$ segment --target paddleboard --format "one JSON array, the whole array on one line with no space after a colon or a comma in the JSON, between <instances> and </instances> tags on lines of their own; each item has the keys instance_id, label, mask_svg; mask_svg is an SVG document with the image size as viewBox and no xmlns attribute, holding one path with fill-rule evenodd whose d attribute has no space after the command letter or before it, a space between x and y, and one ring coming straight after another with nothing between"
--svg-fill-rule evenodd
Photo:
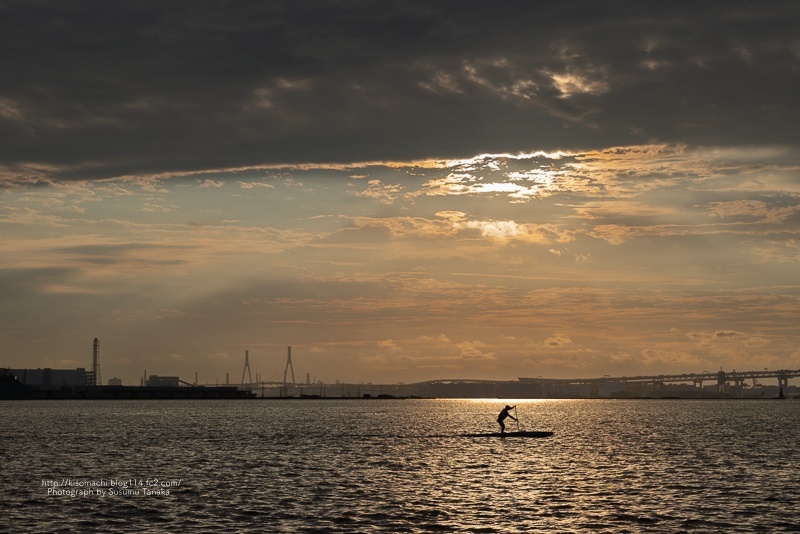
<instances>
[{"instance_id":1,"label":"paddleboard","mask_svg":"<svg viewBox=\"0 0 800 534\"><path fill-rule=\"evenodd\" d=\"M540 438L549 437L553 435L553 432L545 431L509 431L501 434L500 432L487 433L463 434L462 437L498 437L502 438L507 437Z\"/></svg>"}]
</instances>

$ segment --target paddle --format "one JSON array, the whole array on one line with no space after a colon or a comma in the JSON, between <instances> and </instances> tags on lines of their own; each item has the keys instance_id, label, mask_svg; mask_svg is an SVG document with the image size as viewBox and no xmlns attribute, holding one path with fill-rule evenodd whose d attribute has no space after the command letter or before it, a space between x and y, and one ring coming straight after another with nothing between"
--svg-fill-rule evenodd
<instances>
[{"instance_id":1,"label":"paddle","mask_svg":"<svg viewBox=\"0 0 800 534\"><path fill-rule=\"evenodd\" d=\"M515 404L514 408L515 414L515 418L517 430L518 433L519 431L519 422L517 412L517 408Z\"/></svg>"}]
</instances>

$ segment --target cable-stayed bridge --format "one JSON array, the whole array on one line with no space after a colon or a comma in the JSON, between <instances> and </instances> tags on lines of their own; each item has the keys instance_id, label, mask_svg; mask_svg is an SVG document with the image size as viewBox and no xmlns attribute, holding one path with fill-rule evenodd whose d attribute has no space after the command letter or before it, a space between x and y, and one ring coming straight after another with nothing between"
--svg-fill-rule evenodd
<instances>
[{"instance_id":1,"label":"cable-stayed bridge","mask_svg":"<svg viewBox=\"0 0 800 534\"><path fill-rule=\"evenodd\" d=\"M609 396L630 397L668 394L678 388L684 395L705 396L742 397L746 387L759 388L762 395L767 395L769 387L759 383L758 380L770 380L779 394L789 394L789 379L800 377L800 370L773 370L727 371L674 374L617 376L608 375L592 378L568 378L520 377L516 380L498 380L447 378L407 384L351 384L338 382L334 384L312 383L308 374L305 384L295 382L291 346L289 346L282 382L258 379L245 384L243 370L242 387L257 392L261 396L300 397L365 397L380 396L463 397L504 397L537 398L562 396L593 397ZM244 370L249 372L249 356L246 350ZM688 391L678 384L691 384ZM291 382L288 381L288 372L291 368Z\"/></svg>"},{"instance_id":2,"label":"cable-stayed bridge","mask_svg":"<svg viewBox=\"0 0 800 534\"><path fill-rule=\"evenodd\" d=\"M446 378L406 384L340 383L329 384L317 383L296 384L284 382L264 382L245 385L260 396L353 398L390 396L397 397L414 396L448 398L563 398L652 397L675 396L699 398L716 397L736 398L758 396L764 398L777 397L780 390L788 396L793 391L797 394L797 388L789 386L789 380L800 377L800 370L764 370L728 371L659 375L606 376L593 378L565 378L521 377L516 380L497 380Z\"/></svg>"},{"instance_id":3,"label":"cable-stayed bridge","mask_svg":"<svg viewBox=\"0 0 800 534\"><path fill-rule=\"evenodd\" d=\"M709 395L733 397L742 397L746 387L766 387L758 381L769 380L778 391L789 393L789 379L800 377L800 370L774 370L764 369L748 371L726 371L678 374L614 376L607 375L593 378L569 378L521 377L516 381L502 381L447 379L434 380L416 384L430 390L459 389L467 393L471 390L491 391L492 386L497 389L499 395L517 392L522 396L546 397L563 395L570 396L605 396L600 393L602 389L614 396L636 396L644 392L657 393L664 391L666 385L689 384L698 392L704 391Z\"/></svg>"}]
</instances>

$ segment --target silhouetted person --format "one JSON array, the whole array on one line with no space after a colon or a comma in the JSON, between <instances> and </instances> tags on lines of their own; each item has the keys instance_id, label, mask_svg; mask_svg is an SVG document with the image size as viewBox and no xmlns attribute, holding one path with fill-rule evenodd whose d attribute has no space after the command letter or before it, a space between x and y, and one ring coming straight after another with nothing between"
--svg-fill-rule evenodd
<instances>
[{"instance_id":1,"label":"silhouetted person","mask_svg":"<svg viewBox=\"0 0 800 534\"><path fill-rule=\"evenodd\" d=\"M509 410L516 408L508 405L503 409L498 416L497 421L499 423L501 430L501 434L505 433L504 432L505 428L504 420L509 417L514 420L517 421L517 420L514 416L510 415Z\"/></svg>"}]
</instances>

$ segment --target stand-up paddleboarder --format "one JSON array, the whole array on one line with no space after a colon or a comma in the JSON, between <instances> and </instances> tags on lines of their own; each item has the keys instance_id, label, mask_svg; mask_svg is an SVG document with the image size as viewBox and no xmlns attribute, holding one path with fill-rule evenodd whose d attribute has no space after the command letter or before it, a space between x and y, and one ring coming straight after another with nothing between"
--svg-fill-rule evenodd
<instances>
[{"instance_id":1,"label":"stand-up paddleboarder","mask_svg":"<svg viewBox=\"0 0 800 534\"><path fill-rule=\"evenodd\" d=\"M504 432L505 428L504 420L509 417L517 422L517 419L508 412L516 407L506 405L504 409L503 409L498 416L497 421L499 423L501 430L501 434L505 433Z\"/></svg>"}]
</instances>

